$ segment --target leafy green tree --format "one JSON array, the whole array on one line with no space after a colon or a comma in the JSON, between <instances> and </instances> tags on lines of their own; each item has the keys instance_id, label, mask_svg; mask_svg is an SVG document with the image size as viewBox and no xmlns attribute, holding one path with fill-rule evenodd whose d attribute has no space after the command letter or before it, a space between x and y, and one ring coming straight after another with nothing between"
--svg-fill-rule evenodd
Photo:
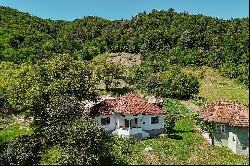
<instances>
[{"instance_id":1,"label":"leafy green tree","mask_svg":"<svg viewBox=\"0 0 250 166\"><path fill-rule=\"evenodd\" d=\"M209 137L211 138L212 145L214 145L214 137L215 125L212 123L207 122L202 119L202 118L197 115L195 117L196 123L201 129L202 131L207 132L209 133Z\"/></svg>"},{"instance_id":2,"label":"leafy green tree","mask_svg":"<svg viewBox=\"0 0 250 166\"><path fill-rule=\"evenodd\" d=\"M73 96L80 100L85 99L94 99L95 95L94 88L94 81L92 78L92 67L88 64L82 61L78 61L74 59L67 55L62 55L50 60L41 61L33 65L25 64L21 65L15 72L17 72L13 74L13 81L10 81L8 85L5 86L5 94L7 95L8 101L12 106L17 106L24 110L28 110L32 111L38 108L38 105L45 105L49 101L52 96L58 96L66 94L70 96Z\"/></svg>"},{"instance_id":3,"label":"leafy green tree","mask_svg":"<svg viewBox=\"0 0 250 166\"><path fill-rule=\"evenodd\" d=\"M100 164L105 161L105 157L106 158L108 154L109 144L109 137L107 133L103 128L99 127L97 127L93 119L88 119L82 118L73 121L67 125L64 131L65 131L63 139L61 143L63 148L62 161L63 164L73 164L80 165L85 164L89 165L90 164Z\"/></svg>"},{"instance_id":4,"label":"leafy green tree","mask_svg":"<svg viewBox=\"0 0 250 166\"><path fill-rule=\"evenodd\" d=\"M54 146L60 146L62 150L61 164L89 164L102 163L108 157L106 152L107 146L109 143L108 136L105 130L97 126L93 119L88 118L88 113L81 101L85 99L91 100L95 100L94 83L92 79L92 67L88 65L84 62L75 60L67 55L63 55L48 61L39 62L33 65L23 64L19 69L19 65L14 71L10 70L8 65L1 67L11 73L15 81L3 86L8 98L8 102L14 107L21 105L24 111L30 110L30 114L33 118L32 124L34 128L34 133L31 137L27 136L23 141L18 138L11 144L7 147L3 161L8 164L12 163L21 164L36 164L40 162L40 157L39 153L44 149ZM33 147L33 135L37 140L39 144L39 149L36 144ZM16 145L19 141L21 143Z\"/></svg>"},{"instance_id":5,"label":"leafy green tree","mask_svg":"<svg viewBox=\"0 0 250 166\"><path fill-rule=\"evenodd\" d=\"M25 135L21 135L10 143L7 148L6 152L5 153L7 154L3 154L6 156L4 163L10 165L34 165L39 164L40 158L41 141L40 139L33 135L34 136Z\"/></svg>"},{"instance_id":6,"label":"leafy green tree","mask_svg":"<svg viewBox=\"0 0 250 166\"><path fill-rule=\"evenodd\" d=\"M117 85L119 83L119 79L123 79L124 77L124 70L120 65L112 63L105 62L105 63L98 66L97 69L96 73L97 77L101 82L102 79L105 85L106 90L108 91L110 90L110 86L113 84Z\"/></svg>"}]
</instances>

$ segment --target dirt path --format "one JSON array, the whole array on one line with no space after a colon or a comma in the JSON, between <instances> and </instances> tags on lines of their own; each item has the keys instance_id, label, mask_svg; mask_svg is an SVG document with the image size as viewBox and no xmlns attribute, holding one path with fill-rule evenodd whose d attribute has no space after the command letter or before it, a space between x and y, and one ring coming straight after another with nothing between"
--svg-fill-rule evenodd
<instances>
[{"instance_id":1,"label":"dirt path","mask_svg":"<svg viewBox=\"0 0 250 166\"><path fill-rule=\"evenodd\" d=\"M200 111L200 107L194 104L189 100L181 100L180 102L184 105L189 109L197 113Z\"/></svg>"}]
</instances>

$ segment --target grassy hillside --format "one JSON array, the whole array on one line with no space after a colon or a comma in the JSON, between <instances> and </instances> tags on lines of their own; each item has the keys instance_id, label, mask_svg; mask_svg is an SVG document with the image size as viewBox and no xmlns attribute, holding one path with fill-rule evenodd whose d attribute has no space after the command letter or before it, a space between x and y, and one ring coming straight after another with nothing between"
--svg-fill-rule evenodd
<instances>
[{"instance_id":1,"label":"grassy hillside","mask_svg":"<svg viewBox=\"0 0 250 166\"><path fill-rule=\"evenodd\" d=\"M114 146L114 152L122 158L125 163L130 164L143 164L148 165L152 164L156 165L176 165L184 164L205 165L221 165L228 164L232 165L239 164L248 164L248 159L245 157L237 155L227 148L223 147L209 146L202 136L194 130L193 120L184 119L177 122L175 129L176 130L172 138L163 137L159 137L138 142L131 146L131 154L127 155L122 155L120 151L116 150L118 148ZM144 149L150 146L154 151L145 151Z\"/></svg>"},{"instance_id":2,"label":"grassy hillside","mask_svg":"<svg viewBox=\"0 0 250 166\"><path fill-rule=\"evenodd\" d=\"M196 130L194 117L192 112L191 112L177 100L168 99L168 103L164 107L169 111L185 115L175 123L174 132L169 137L163 136L145 140L132 143L125 144L117 139L112 149L113 154L123 163L128 164L139 164L152 165L150 164L159 165L181 165L185 164L194 165L223 165L228 164L232 165L241 164L248 164L248 158L243 156L236 155L229 149L225 147L210 146L200 133ZM127 154L123 152L126 148L126 145L130 147L130 153ZM150 151L146 151L145 148L150 147L154 150Z\"/></svg>"},{"instance_id":3,"label":"grassy hillside","mask_svg":"<svg viewBox=\"0 0 250 166\"><path fill-rule=\"evenodd\" d=\"M229 79L221 75L218 70L208 67L203 66L199 68L195 67L189 67L183 68L183 72L190 73L198 77L200 84L199 94L198 95L207 99L207 102L213 102L222 99L224 99L232 101L237 101L243 104L249 105L249 89L245 86L236 82L236 80Z\"/></svg>"},{"instance_id":4,"label":"grassy hillside","mask_svg":"<svg viewBox=\"0 0 250 166\"><path fill-rule=\"evenodd\" d=\"M0 6L0 60L7 61L11 61L16 63L33 62L43 58L50 58L59 54L68 53L75 58L83 60L91 60L99 54L107 52L122 52L131 53L135 55L141 54L144 59L161 61L164 65L179 64L183 66L193 65L198 66L207 65L215 68L219 68L228 78L236 78L243 83L248 85L249 43L249 30L248 26L249 22L248 18L226 20L200 15L194 15L186 13L180 13L176 12L172 9L139 13L129 20L119 20L111 21L99 17L93 16L86 17L82 19L77 19L73 21L51 20L44 19L6 7Z\"/></svg>"},{"instance_id":5,"label":"grassy hillside","mask_svg":"<svg viewBox=\"0 0 250 166\"><path fill-rule=\"evenodd\" d=\"M92 164L101 161L102 155L106 155L106 151L101 151L108 149L117 163L138 164L247 164L247 158L234 154L226 148L210 147L195 129L194 116L178 101L170 98L186 99L197 95L200 81L200 90L198 96L205 98L209 102L224 99L235 101L248 105L248 88L243 85L248 85L249 47L249 18L225 20L199 15L191 15L187 13L177 13L173 9L140 13L130 20L119 20L111 21L93 16L83 18L72 21L56 21L43 19L5 7L0 7L0 107L6 107L16 114L5 122L0 121L0 163L13 164L58 164L64 162L64 164ZM157 94L163 98L169 98L165 107L176 114L181 115L176 124L174 133L168 137L159 137L133 143L130 147L126 145L126 140L115 139L110 145L105 131L99 130L93 121L89 123L83 122L81 100L94 100L96 90L100 94L112 93L114 95L122 94L130 88L141 94ZM33 126L35 130L30 127L30 122L24 124L24 119L16 118L20 112L28 113L34 120ZM32 137L14 139L23 134L31 134ZM146 146L151 146L154 150L150 152L144 151ZM125 68L120 67L109 62L121 63ZM14 144L6 144L13 139L15 140ZM136 64L141 64L133 68L127 69ZM220 72L229 78L221 77ZM189 73L198 77L191 77ZM238 84L235 79L243 84ZM186 66L197 66L192 68ZM6 151L2 151L6 146Z\"/></svg>"}]
</instances>

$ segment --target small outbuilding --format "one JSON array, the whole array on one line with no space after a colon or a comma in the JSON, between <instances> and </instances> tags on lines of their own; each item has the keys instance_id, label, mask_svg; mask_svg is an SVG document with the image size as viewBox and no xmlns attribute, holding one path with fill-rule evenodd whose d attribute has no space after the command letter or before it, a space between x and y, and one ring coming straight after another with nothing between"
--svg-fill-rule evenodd
<instances>
[{"instance_id":1,"label":"small outbuilding","mask_svg":"<svg viewBox=\"0 0 250 166\"><path fill-rule=\"evenodd\" d=\"M238 154L249 155L249 110L248 108L237 103L226 101L216 101L218 102L208 104L204 106L202 111L199 113L200 117L204 119L204 121L208 122L213 124L215 129L212 135L212 139L208 134L203 134L207 136L210 143L211 143L213 139L214 144L214 145L221 146L225 146L231 149L234 153Z\"/></svg>"}]
</instances>

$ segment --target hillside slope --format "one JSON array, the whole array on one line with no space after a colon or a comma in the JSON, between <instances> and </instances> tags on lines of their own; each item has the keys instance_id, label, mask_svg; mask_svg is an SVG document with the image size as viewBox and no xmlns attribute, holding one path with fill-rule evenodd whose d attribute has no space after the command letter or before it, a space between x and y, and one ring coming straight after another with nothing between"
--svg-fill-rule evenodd
<instances>
[{"instance_id":1,"label":"hillside slope","mask_svg":"<svg viewBox=\"0 0 250 166\"><path fill-rule=\"evenodd\" d=\"M149 13L143 12L135 16L130 20L121 20L111 21L98 17L91 16L69 22L61 21L46 20L6 7L0 7L0 60L8 61L12 61L16 63L29 62L35 62L37 59L53 57L60 53L68 53L77 58L83 60L90 60L99 54L107 52L126 52L136 54L141 53L144 60L153 61L159 61L165 65L178 64L184 66L192 65L197 66L207 65L216 68L220 68L223 73L230 78L236 78L248 86L249 46L249 30L248 26L249 22L248 18L224 20L201 15L191 15L187 13L177 13L173 9L159 11L154 10Z\"/></svg>"}]
</instances>

